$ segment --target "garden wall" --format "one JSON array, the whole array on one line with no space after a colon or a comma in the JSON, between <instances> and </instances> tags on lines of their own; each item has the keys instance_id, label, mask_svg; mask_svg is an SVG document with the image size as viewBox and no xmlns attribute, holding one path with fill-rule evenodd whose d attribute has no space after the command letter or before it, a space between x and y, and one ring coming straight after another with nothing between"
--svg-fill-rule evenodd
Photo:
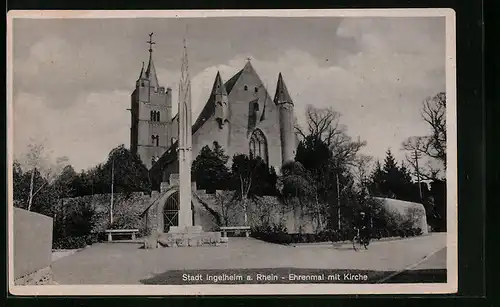
<instances>
[{"instance_id":1,"label":"garden wall","mask_svg":"<svg viewBox=\"0 0 500 307\"><path fill-rule=\"evenodd\" d=\"M380 201L383 207L391 214L397 218L409 219L413 221L413 227L421 229L422 234L428 234L428 227L425 208L422 204L394 199L374 197L376 200Z\"/></svg>"},{"instance_id":2,"label":"garden wall","mask_svg":"<svg viewBox=\"0 0 500 307\"><path fill-rule=\"evenodd\" d=\"M273 196L264 196L253 199L248 199L247 204L247 210L248 226L255 227L259 227L267 225L283 225L289 233L296 233L300 232L309 233L313 233L317 230L318 226L316 219L304 214L300 208L289 208ZM240 226L245 225L244 216L244 209L241 201L231 201L230 191L218 191L214 194L208 194L203 191L197 191L197 196L214 211L218 214L221 220L221 224L225 224L224 217L226 217L228 226ZM221 205L221 198L227 199L225 205Z\"/></svg>"},{"instance_id":3,"label":"garden wall","mask_svg":"<svg viewBox=\"0 0 500 307\"><path fill-rule=\"evenodd\" d=\"M113 215L113 219L117 226L121 226L141 229L145 227L145 220L141 218L141 215L150 204L151 202L151 196L141 192L128 194L122 193L115 193L113 202L114 204ZM108 228L110 223L110 212L111 194L96 194L73 198L64 199L62 205L62 210L67 212L77 207L82 204L86 204L92 208L96 213L93 218L93 227L92 232L97 233L102 232Z\"/></svg>"}]
</instances>

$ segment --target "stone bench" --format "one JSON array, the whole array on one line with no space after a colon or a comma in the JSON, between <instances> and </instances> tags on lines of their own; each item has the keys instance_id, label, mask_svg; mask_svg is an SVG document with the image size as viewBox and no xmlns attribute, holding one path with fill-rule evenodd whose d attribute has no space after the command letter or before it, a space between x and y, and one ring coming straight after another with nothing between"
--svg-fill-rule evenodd
<instances>
[{"instance_id":1,"label":"stone bench","mask_svg":"<svg viewBox=\"0 0 500 307\"><path fill-rule=\"evenodd\" d=\"M137 229L109 229L104 231L107 233L108 241L109 242L113 241L112 240L112 236L115 235L131 235L132 240L135 240L136 238L136 234L140 231Z\"/></svg>"},{"instance_id":2,"label":"stone bench","mask_svg":"<svg viewBox=\"0 0 500 307\"><path fill-rule=\"evenodd\" d=\"M248 236L249 238L250 230L250 226L223 226L225 227L220 227L220 229L223 235L221 236L226 237L228 232L233 232L244 231L247 238Z\"/></svg>"}]
</instances>

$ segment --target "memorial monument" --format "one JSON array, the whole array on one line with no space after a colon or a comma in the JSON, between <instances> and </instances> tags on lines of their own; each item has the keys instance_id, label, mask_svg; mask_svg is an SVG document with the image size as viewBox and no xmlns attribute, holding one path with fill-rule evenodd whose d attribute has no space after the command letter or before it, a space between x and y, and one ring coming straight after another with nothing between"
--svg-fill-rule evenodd
<instances>
[{"instance_id":1,"label":"memorial monument","mask_svg":"<svg viewBox=\"0 0 500 307\"><path fill-rule=\"evenodd\" d=\"M201 226L197 225L193 225L192 196L191 174L192 154L192 120L191 97L191 84L189 75L188 58L186 42L184 38L184 44L181 69L181 77L179 85L178 116L178 143L177 152L179 164L178 184L179 196L179 200L178 221L177 226L171 225L167 233L160 232L151 236L145 246L147 248L152 248L161 246L166 247L189 246L201 246L207 244L218 246L221 241L221 232L204 232ZM151 240L157 242L157 244L152 244Z\"/></svg>"}]
</instances>

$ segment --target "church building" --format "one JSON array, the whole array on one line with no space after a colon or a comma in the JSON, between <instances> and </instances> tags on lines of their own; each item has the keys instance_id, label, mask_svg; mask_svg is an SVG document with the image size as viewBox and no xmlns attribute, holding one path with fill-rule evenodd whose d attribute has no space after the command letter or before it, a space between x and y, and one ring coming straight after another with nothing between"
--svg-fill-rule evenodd
<instances>
[{"instance_id":1,"label":"church building","mask_svg":"<svg viewBox=\"0 0 500 307\"><path fill-rule=\"evenodd\" d=\"M216 141L230 158L237 153L260 157L278 171L283 163L294 159L298 142L294 129L295 122L294 105L285 84L283 76L279 72L274 100L269 93L248 59L244 67L225 82L219 72L216 74L212 89L206 103L192 127L192 158L195 159L205 144L212 148ZM171 115L172 100L171 89L159 85L150 49L150 58L146 70L142 69L132 96L131 119L131 151L137 153L150 171L151 179L156 187L162 182L169 182L172 174L178 174L179 170L177 150L178 126L178 118Z\"/></svg>"}]
</instances>

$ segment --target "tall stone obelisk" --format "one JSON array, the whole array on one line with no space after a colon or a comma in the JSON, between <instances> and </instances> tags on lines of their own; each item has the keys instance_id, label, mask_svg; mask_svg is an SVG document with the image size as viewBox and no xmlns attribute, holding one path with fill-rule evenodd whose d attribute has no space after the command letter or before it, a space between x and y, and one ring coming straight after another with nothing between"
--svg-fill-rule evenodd
<instances>
[{"instance_id":1,"label":"tall stone obelisk","mask_svg":"<svg viewBox=\"0 0 500 307\"><path fill-rule=\"evenodd\" d=\"M179 85L179 99L178 103L179 127L178 126L179 136L178 142L179 178L179 224L179 228L184 229L193 226L191 203L192 194L191 187L191 174L192 152L192 122L191 99L191 86L188 68L188 59L186 41L184 38L184 46L181 69L181 77Z\"/></svg>"}]
</instances>

